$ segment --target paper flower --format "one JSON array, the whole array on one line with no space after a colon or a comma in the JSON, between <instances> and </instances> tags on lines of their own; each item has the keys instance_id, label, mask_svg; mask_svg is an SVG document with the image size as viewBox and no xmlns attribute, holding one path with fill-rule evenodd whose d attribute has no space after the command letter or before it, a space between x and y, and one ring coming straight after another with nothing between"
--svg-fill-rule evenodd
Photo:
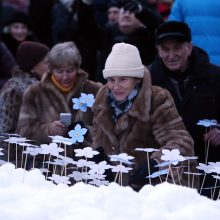
<instances>
[{"instance_id":1,"label":"paper flower","mask_svg":"<svg viewBox=\"0 0 220 220\"><path fill-rule=\"evenodd\" d=\"M103 185L109 185L109 181L97 179L93 179L93 180L88 182L89 184L94 185L99 187Z\"/></svg>"},{"instance_id":2,"label":"paper flower","mask_svg":"<svg viewBox=\"0 0 220 220\"><path fill-rule=\"evenodd\" d=\"M220 162L208 162L208 164L214 167L216 167L214 166L220 167Z\"/></svg>"},{"instance_id":3,"label":"paper flower","mask_svg":"<svg viewBox=\"0 0 220 220\"><path fill-rule=\"evenodd\" d=\"M73 105L73 109L77 110L81 110L82 112L86 112L87 110L87 105L86 104L81 102L80 99L74 98L72 99Z\"/></svg>"},{"instance_id":4,"label":"paper flower","mask_svg":"<svg viewBox=\"0 0 220 220\"><path fill-rule=\"evenodd\" d=\"M21 142L31 141L25 138L17 137L10 137L10 138L3 140L6 142L13 144L17 144Z\"/></svg>"},{"instance_id":5,"label":"paper flower","mask_svg":"<svg viewBox=\"0 0 220 220\"><path fill-rule=\"evenodd\" d=\"M84 135L86 134L87 130L86 128L82 128L81 125L77 124L74 129L74 130L69 131L68 133L71 138L72 142L72 143L76 143L77 142L82 143L84 140Z\"/></svg>"},{"instance_id":6,"label":"paper flower","mask_svg":"<svg viewBox=\"0 0 220 220\"><path fill-rule=\"evenodd\" d=\"M1 151L5 149L1 148L0 147L0 156L3 155L5 154L1 152Z\"/></svg>"},{"instance_id":7,"label":"paper flower","mask_svg":"<svg viewBox=\"0 0 220 220\"><path fill-rule=\"evenodd\" d=\"M195 167L198 169L203 171L208 174L212 172L211 171L213 167L214 166L203 164L204 163L199 163L199 166Z\"/></svg>"},{"instance_id":8,"label":"paper flower","mask_svg":"<svg viewBox=\"0 0 220 220\"><path fill-rule=\"evenodd\" d=\"M76 153L75 156L78 157L92 158L93 156L99 154L99 152L94 150L90 147L86 147L82 149L75 149L74 152Z\"/></svg>"},{"instance_id":9,"label":"paper flower","mask_svg":"<svg viewBox=\"0 0 220 220\"><path fill-rule=\"evenodd\" d=\"M176 165L181 161L184 161L185 159L184 157L180 155L180 151L177 149L167 150L169 149L162 149L163 156L162 154L161 159L165 161L169 161L171 164Z\"/></svg>"},{"instance_id":10,"label":"paper flower","mask_svg":"<svg viewBox=\"0 0 220 220\"><path fill-rule=\"evenodd\" d=\"M133 156L129 156L129 155L125 153L120 153L122 154L114 155L109 155L111 161L116 161L121 162L127 164L133 164L133 162L129 161L135 158Z\"/></svg>"},{"instance_id":11,"label":"paper flower","mask_svg":"<svg viewBox=\"0 0 220 220\"><path fill-rule=\"evenodd\" d=\"M220 180L220 176L216 175L212 175L213 177L214 178L218 180Z\"/></svg>"},{"instance_id":12,"label":"paper flower","mask_svg":"<svg viewBox=\"0 0 220 220\"><path fill-rule=\"evenodd\" d=\"M82 173L77 171L73 171L72 174L69 174L68 177L75 178L73 179L77 182L81 181L85 179L87 179L87 173L82 172Z\"/></svg>"},{"instance_id":13,"label":"paper flower","mask_svg":"<svg viewBox=\"0 0 220 220\"><path fill-rule=\"evenodd\" d=\"M41 154L50 154L54 156L58 156L60 152L61 152L65 151L61 148L60 149L56 143L50 143L49 145L45 144L40 145L41 149L40 155Z\"/></svg>"},{"instance_id":14,"label":"paper flower","mask_svg":"<svg viewBox=\"0 0 220 220\"><path fill-rule=\"evenodd\" d=\"M151 153L151 152L160 151L159 149L151 148L137 148L134 150L138 151L142 151L146 152Z\"/></svg>"},{"instance_id":15,"label":"paper flower","mask_svg":"<svg viewBox=\"0 0 220 220\"><path fill-rule=\"evenodd\" d=\"M88 173L88 179L97 179L102 180L100 179L104 180L106 176L106 175L95 173L94 174L92 170L91 169Z\"/></svg>"},{"instance_id":16,"label":"paper flower","mask_svg":"<svg viewBox=\"0 0 220 220\"><path fill-rule=\"evenodd\" d=\"M154 178L158 177L162 175L168 174L169 170L163 170L155 172L145 178L150 178L148 177L153 178Z\"/></svg>"},{"instance_id":17,"label":"paper flower","mask_svg":"<svg viewBox=\"0 0 220 220\"><path fill-rule=\"evenodd\" d=\"M93 94L89 94L81 93L81 97L79 98L80 102L86 104L87 106L91 108L93 105L95 101L94 95Z\"/></svg>"},{"instance_id":18,"label":"paper flower","mask_svg":"<svg viewBox=\"0 0 220 220\"><path fill-rule=\"evenodd\" d=\"M77 162L72 159L73 158L62 156L64 155L58 155L58 158L61 160L66 162L64 163L71 164L77 164Z\"/></svg>"},{"instance_id":19,"label":"paper flower","mask_svg":"<svg viewBox=\"0 0 220 220\"><path fill-rule=\"evenodd\" d=\"M70 180L69 182L69 177L57 175L58 174L53 174L52 177L48 177L48 179L49 179L56 183L57 184L62 184L60 183L65 184L71 184Z\"/></svg>"},{"instance_id":20,"label":"paper flower","mask_svg":"<svg viewBox=\"0 0 220 220\"><path fill-rule=\"evenodd\" d=\"M200 173L196 173L190 172L184 172L184 174L191 175L199 176L203 174Z\"/></svg>"},{"instance_id":21,"label":"paper flower","mask_svg":"<svg viewBox=\"0 0 220 220\"><path fill-rule=\"evenodd\" d=\"M123 165L120 164L112 167L112 172L116 172L117 173L118 172L123 173L127 173L131 170L133 169L129 167L126 167Z\"/></svg>"},{"instance_id":22,"label":"paper flower","mask_svg":"<svg viewBox=\"0 0 220 220\"><path fill-rule=\"evenodd\" d=\"M213 120L204 119L203 120L199 120L199 122L197 122L197 125L200 125L206 127L216 126L217 125L217 121L212 119Z\"/></svg>"},{"instance_id":23,"label":"paper flower","mask_svg":"<svg viewBox=\"0 0 220 220\"><path fill-rule=\"evenodd\" d=\"M213 167L210 171L215 173L220 174L220 167L218 166L214 166L216 167Z\"/></svg>"},{"instance_id":24,"label":"paper flower","mask_svg":"<svg viewBox=\"0 0 220 220\"><path fill-rule=\"evenodd\" d=\"M85 159L81 159L77 161L76 162L76 166L80 168L81 167L88 167L92 166L95 162L91 161L83 160Z\"/></svg>"},{"instance_id":25,"label":"paper flower","mask_svg":"<svg viewBox=\"0 0 220 220\"><path fill-rule=\"evenodd\" d=\"M106 163L108 162L105 161L103 161L97 164L92 164L90 167L91 170L88 172L91 174L102 174L104 173L106 169L108 169L112 168L112 166Z\"/></svg>"},{"instance_id":26,"label":"paper flower","mask_svg":"<svg viewBox=\"0 0 220 220\"><path fill-rule=\"evenodd\" d=\"M170 164L170 162L169 161L165 161L165 162L160 163L154 166L157 167L163 167L171 165Z\"/></svg>"},{"instance_id":27,"label":"paper flower","mask_svg":"<svg viewBox=\"0 0 220 220\"><path fill-rule=\"evenodd\" d=\"M35 156L41 153L42 149L41 148L27 147L25 151L22 152L25 154L29 154L33 156Z\"/></svg>"},{"instance_id":28,"label":"paper flower","mask_svg":"<svg viewBox=\"0 0 220 220\"><path fill-rule=\"evenodd\" d=\"M198 158L198 156L187 156L183 158L185 158L185 160L197 160Z\"/></svg>"},{"instance_id":29,"label":"paper flower","mask_svg":"<svg viewBox=\"0 0 220 220\"><path fill-rule=\"evenodd\" d=\"M55 136L49 136L52 140L53 143L62 143L66 145L72 145L73 143L71 139L70 138L66 138L62 136L57 136L59 135Z\"/></svg>"},{"instance_id":30,"label":"paper flower","mask_svg":"<svg viewBox=\"0 0 220 220\"><path fill-rule=\"evenodd\" d=\"M0 166L7 163L6 161L2 160L0 160Z\"/></svg>"}]
</instances>

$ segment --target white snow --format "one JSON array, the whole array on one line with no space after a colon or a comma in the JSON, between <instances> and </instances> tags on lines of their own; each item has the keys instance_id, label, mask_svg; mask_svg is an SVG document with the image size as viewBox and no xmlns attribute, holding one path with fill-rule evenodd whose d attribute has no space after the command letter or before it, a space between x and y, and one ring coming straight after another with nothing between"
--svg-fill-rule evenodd
<instances>
[{"instance_id":1,"label":"white snow","mask_svg":"<svg viewBox=\"0 0 220 220\"><path fill-rule=\"evenodd\" d=\"M154 187L150 185L146 185L139 193L135 192L129 187L121 187L114 183L107 186L96 187L82 183L78 183L70 187L62 184L56 185L49 181L45 181L44 177L39 170L26 171L22 169L15 169L13 164L5 164L0 167L0 220L83 220L87 219L92 220L175 220L208 220L220 220L220 201L213 201L205 197L200 196L195 190L188 188L166 183L160 184Z\"/></svg>"}]
</instances>

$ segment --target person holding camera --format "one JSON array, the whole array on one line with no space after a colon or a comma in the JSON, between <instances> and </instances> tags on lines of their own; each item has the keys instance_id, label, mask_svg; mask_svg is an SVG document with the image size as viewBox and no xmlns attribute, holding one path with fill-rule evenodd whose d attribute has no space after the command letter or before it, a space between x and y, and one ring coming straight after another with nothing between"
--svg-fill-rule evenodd
<instances>
[{"instance_id":1,"label":"person holding camera","mask_svg":"<svg viewBox=\"0 0 220 220\"><path fill-rule=\"evenodd\" d=\"M103 29L99 27L96 23L93 15L92 0L82 0L79 2L78 15L78 32L83 40L82 44L88 45L95 51L99 50L100 52L97 74L96 79L103 82L105 81L102 76L101 71L103 68L107 57L111 51L112 46L116 43L125 42L133 45L137 47L140 52L140 54L143 64L146 65L150 64L153 60L156 54L156 50L154 42L154 30L163 20L159 20L157 16L153 12L153 11L146 7L139 1L117 0L113 2L120 8L118 22L113 25L108 25Z\"/></svg>"},{"instance_id":2,"label":"person holding camera","mask_svg":"<svg viewBox=\"0 0 220 220\"><path fill-rule=\"evenodd\" d=\"M49 70L39 83L29 88L29 89L24 96L19 118L17 129L19 134L29 139L35 140L41 144L50 142L52 140L48 137L58 135L63 136L67 136L68 128L60 120L60 113L72 113L72 119L71 124L79 120L84 123L85 126L91 125L93 116L93 114L89 108L85 113L81 114L82 117L76 117L78 111L73 109L73 104L72 99L80 97L81 93L92 94L95 96L102 84L93 82L87 79L88 74L80 68L81 61L81 57L78 49L73 42L64 42L56 45L51 49L48 55Z\"/></svg>"}]
</instances>

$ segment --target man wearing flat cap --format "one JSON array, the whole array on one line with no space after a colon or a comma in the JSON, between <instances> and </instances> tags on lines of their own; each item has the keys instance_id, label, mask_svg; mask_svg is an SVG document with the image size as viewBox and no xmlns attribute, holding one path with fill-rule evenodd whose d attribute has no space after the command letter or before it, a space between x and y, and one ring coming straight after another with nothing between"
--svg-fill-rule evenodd
<instances>
[{"instance_id":1,"label":"man wearing flat cap","mask_svg":"<svg viewBox=\"0 0 220 220\"><path fill-rule=\"evenodd\" d=\"M206 131L204 127L196 125L198 121L204 119L214 119L220 122L220 68L210 63L207 53L203 50L193 45L191 41L191 31L187 24L183 22L169 21L160 25L156 31L155 36L156 45L158 50L158 56L149 67L151 74L153 84L160 86L169 90L174 100L179 113L183 119L184 124L194 140L195 148L195 153L198 157L198 162L204 163L220 161L220 132L218 128L210 128ZM207 180L204 187L214 187L215 180L210 175L210 179L206 178ZM210 188L202 191L202 193L210 197L212 197ZM210 144L209 150L206 149L207 143Z\"/></svg>"}]
</instances>

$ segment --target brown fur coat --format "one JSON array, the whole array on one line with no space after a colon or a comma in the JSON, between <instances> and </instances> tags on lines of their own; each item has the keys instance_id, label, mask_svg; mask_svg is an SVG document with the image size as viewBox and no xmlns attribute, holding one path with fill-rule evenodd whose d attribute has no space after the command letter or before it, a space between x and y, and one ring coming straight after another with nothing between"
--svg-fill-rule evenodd
<instances>
[{"instance_id":1,"label":"brown fur coat","mask_svg":"<svg viewBox=\"0 0 220 220\"><path fill-rule=\"evenodd\" d=\"M151 85L151 81L148 69L146 69L139 94L135 100L131 109L122 116L114 123L111 114L110 106L107 104L106 99L108 91L107 85L103 86L98 93L93 107L94 113L93 142L93 146L96 147L102 146L106 154L110 155L124 152L135 157L135 169L146 162L146 153L137 151L135 151L135 148L179 149L182 156L190 156L194 155L193 140L185 128L181 118L178 114L172 98L167 90ZM161 162L161 151L152 154L151 158ZM187 175L182 175L183 172L180 172L180 179L181 183L186 185L187 181L186 179ZM176 181L178 184L177 173L173 168Z\"/></svg>"},{"instance_id":2,"label":"brown fur coat","mask_svg":"<svg viewBox=\"0 0 220 220\"><path fill-rule=\"evenodd\" d=\"M77 80L74 87L71 91L66 94L60 92L51 81L51 76L52 75L48 74L42 78L41 82L31 87L27 91L24 95L23 101L19 117L19 120L17 128L18 133L23 136L32 140L36 140L41 144L51 141L48 137L48 127L53 121L58 120L60 113L72 113L74 122L77 111L73 109L72 98L78 98L82 92L96 95L97 92L101 86L101 84L97 83L87 80L88 75L85 71L80 70L78 74ZM81 114L82 117L79 119L86 125L92 125L93 112L89 109L85 113Z\"/></svg>"}]
</instances>

